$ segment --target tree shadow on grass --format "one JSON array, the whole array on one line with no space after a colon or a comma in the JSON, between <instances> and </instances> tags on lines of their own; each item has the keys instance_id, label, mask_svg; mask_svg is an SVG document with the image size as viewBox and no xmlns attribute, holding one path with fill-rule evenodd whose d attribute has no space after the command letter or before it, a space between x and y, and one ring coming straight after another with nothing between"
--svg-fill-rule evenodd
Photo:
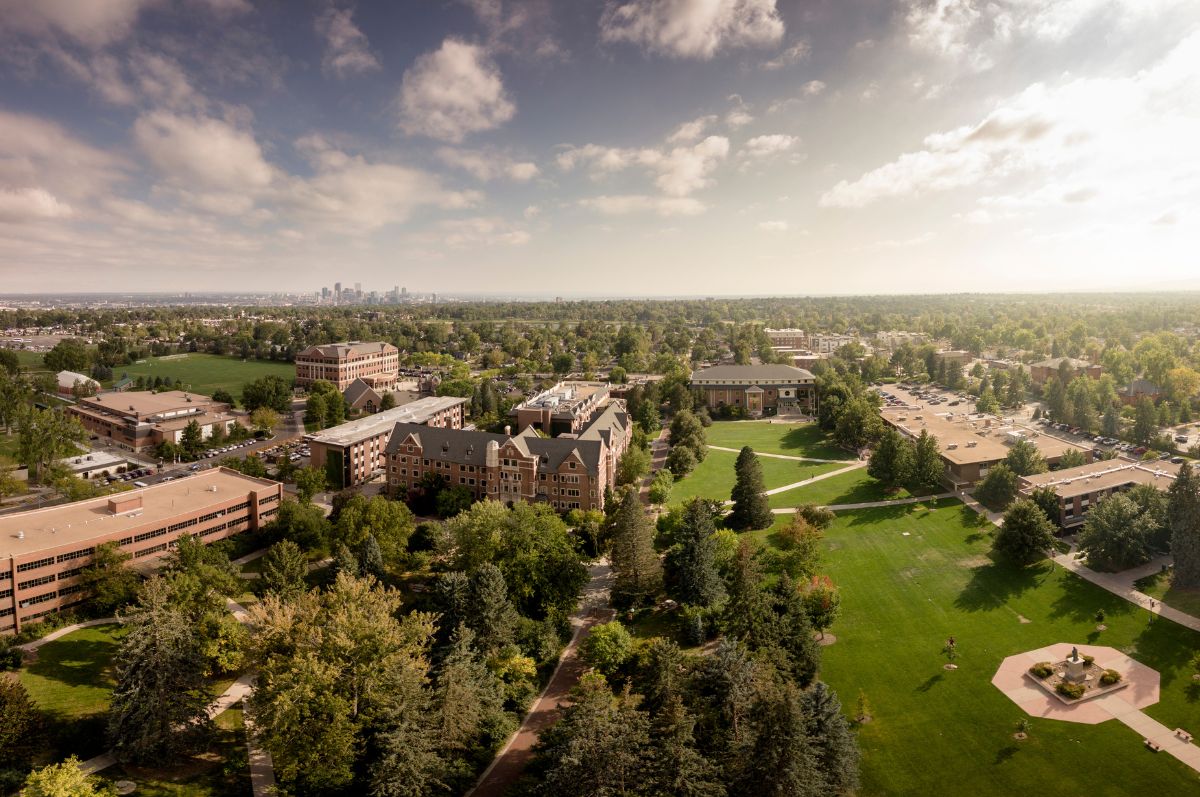
<instances>
[{"instance_id":1,"label":"tree shadow on grass","mask_svg":"<svg viewBox=\"0 0 1200 797\"><path fill-rule=\"evenodd\" d=\"M1022 567L990 555L991 562L971 568L971 578L955 600L955 607L965 611L990 611L1001 607L1010 600L1039 585L1047 575L1049 565L1045 563Z\"/></svg>"},{"instance_id":2,"label":"tree shadow on grass","mask_svg":"<svg viewBox=\"0 0 1200 797\"><path fill-rule=\"evenodd\" d=\"M851 517L849 526L866 525L873 526L885 521L892 521L907 517L914 505L899 505L897 506L886 506L872 508L855 512Z\"/></svg>"},{"instance_id":3,"label":"tree shadow on grass","mask_svg":"<svg viewBox=\"0 0 1200 797\"><path fill-rule=\"evenodd\" d=\"M1054 619L1065 617L1080 623L1093 621L1097 610L1102 609L1110 617L1125 616L1136 610L1132 604L1081 577L1064 571L1060 576L1060 594L1051 605L1050 617Z\"/></svg>"},{"instance_id":4,"label":"tree shadow on grass","mask_svg":"<svg viewBox=\"0 0 1200 797\"><path fill-rule=\"evenodd\" d=\"M805 424L791 429L779 440L780 450L786 451L803 450L805 456L823 459L850 459L852 455L829 442L826 433L816 424Z\"/></svg>"},{"instance_id":5,"label":"tree shadow on grass","mask_svg":"<svg viewBox=\"0 0 1200 797\"><path fill-rule=\"evenodd\" d=\"M1189 678L1194 671L1189 665L1189 660L1196 646L1196 633L1176 623L1142 611L1149 618L1143 630L1134 640L1134 651L1129 655L1159 672L1161 686L1165 688L1178 678Z\"/></svg>"},{"instance_id":6,"label":"tree shadow on grass","mask_svg":"<svg viewBox=\"0 0 1200 797\"><path fill-rule=\"evenodd\" d=\"M77 640L63 639L46 645L39 650L37 660L28 666L27 671L31 674L69 686L80 686L95 685L103 672L109 665L118 648L118 643L110 640L81 639Z\"/></svg>"},{"instance_id":7,"label":"tree shadow on grass","mask_svg":"<svg viewBox=\"0 0 1200 797\"><path fill-rule=\"evenodd\" d=\"M1014 757L1020 749L1017 745L1012 745L1010 744L998 750L993 764L998 765L1006 763Z\"/></svg>"},{"instance_id":8,"label":"tree shadow on grass","mask_svg":"<svg viewBox=\"0 0 1200 797\"><path fill-rule=\"evenodd\" d=\"M927 693L935 686L942 681L944 677L944 673L940 673L932 676L916 688L916 691L923 693Z\"/></svg>"},{"instance_id":9,"label":"tree shadow on grass","mask_svg":"<svg viewBox=\"0 0 1200 797\"><path fill-rule=\"evenodd\" d=\"M1186 688L1185 693L1186 698L1189 703L1195 703L1200 701L1200 682L1194 682Z\"/></svg>"}]
</instances>

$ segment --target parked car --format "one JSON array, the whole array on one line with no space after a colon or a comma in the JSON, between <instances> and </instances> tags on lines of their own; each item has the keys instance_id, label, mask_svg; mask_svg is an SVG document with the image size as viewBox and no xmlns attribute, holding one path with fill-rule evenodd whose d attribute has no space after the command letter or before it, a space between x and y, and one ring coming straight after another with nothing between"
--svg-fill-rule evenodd
<instances>
[{"instance_id":1,"label":"parked car","mask_svg":"<svg viewBox=\"0 0 1200 797\"><path fill-rule=\"evenodd\" d=\"M1187 435L1176 435L1174 439L1176 442L1183 443L1187 443L1189 439Z\"/></svg>"}]
</instances>

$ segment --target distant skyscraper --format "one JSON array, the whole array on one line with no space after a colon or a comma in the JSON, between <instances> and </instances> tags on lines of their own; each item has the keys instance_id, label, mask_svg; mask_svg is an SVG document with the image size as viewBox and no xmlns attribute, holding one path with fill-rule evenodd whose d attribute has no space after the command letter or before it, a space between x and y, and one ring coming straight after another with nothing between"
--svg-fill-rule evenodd
<instances>
[{"instance_id":1,"label":"distant skyscraper","mask_svg":"<svg viewBox=\"0 0 1200 797\"><path fill-rule=\"evenodd\" d=\"M334 288L334 300L340 300L342 291L342 287L340 282L336 282Z\"/></svg>"},{"instance_id":2,"label":"distant skyscraper","mask_svg":"<svg viewBox=\"0 0 1200 797\"><path fill-rule=\"evenodd\" d=\"M401 296L405 296L405 298L408 294L407 288L402 286L401 291Z\"/></svg>"},{"instance_id":3,"label":"distant skyscraper","mask_svg":"<svg viewBox=\"0 0 1200 797\"><path fill-rule=\"evenodd\" d=\"M355 293L356 297L361 298L362 294L361 283L357 282L355 284Z\"/></svg>"}]
</instances>

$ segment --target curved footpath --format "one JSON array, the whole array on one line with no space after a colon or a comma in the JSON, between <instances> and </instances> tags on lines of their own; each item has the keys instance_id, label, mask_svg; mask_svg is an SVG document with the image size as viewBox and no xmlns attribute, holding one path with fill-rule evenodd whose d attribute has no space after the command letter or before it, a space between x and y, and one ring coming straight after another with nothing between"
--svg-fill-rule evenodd
<instances>
[{"instance_id":1,"label":"curved footpath","mask_svg":"<svg viewBox=\"0 0 1200 797\"><path fill-rule=\"evenodd\" d=\"M572 638L561 654L554 673L517 730L483 773L467 797L500 797L518 780L532 756L532 748L537 743L538 733L558 720L560 704L567 700L572 689L587 669L578 654L578 646L594 626L612 618L614 612L607 606L612 577L611 567L605 558L589 568L590 579L584 590L580 606L570 621L575 630Z\"/></svg>"}]
</instances>

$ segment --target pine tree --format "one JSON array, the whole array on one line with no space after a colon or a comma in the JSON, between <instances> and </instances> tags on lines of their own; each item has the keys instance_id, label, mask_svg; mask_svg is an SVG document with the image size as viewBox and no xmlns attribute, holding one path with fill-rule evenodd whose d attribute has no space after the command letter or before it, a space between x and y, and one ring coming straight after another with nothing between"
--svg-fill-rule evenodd
<instances>
[{"instance_id":1,"label":"pine tree","mask_svg":"<svg viewBox=\"0 0 1200 797\"><path fill-rule=\"evenodd\" d=\"M799 686L806 687L815 678L820 662L820 648L814 637L813 611L809 604L807 593L801 593L796 584L784 573L776 584L773 591L774 613L777 618L771 627L774 632L772 642L786 653L791 676Z\"/></svg>"},{"instance_id":2,"label":"pine tree","mask_svg":"<svg viewBox=\"0 0 1200 797\"><path fill-rule=\"evenodd\" d=\"M615 576L612 596L615 604L623 606L637 606L657 595L662 585L662 567L652 543L654 531L645 513L635 490L626 490L612 523L612 530L610 536L612 540L611 561Z\"/></svg>"},{"instance_id":3,"label":"pine tree","mask_svg":"<svg viewBox=\"0 0 1200 797\"><path fill-rule=\"evenodd\" d=\"M688 713L678 695L671 697L656 718L654 730L655 749L650 778L643 788L646 793L666 797L724 797L726 790L721 780L722 774L716 766L696 749L694 732L695 720Z\"/></svg>"},{"instance_id":4,"label":"pine tree","mask_svg":"<svg viewBox=\"0 0 1200 797\"><path fill-rule=\"evenodd\" d=\"M362 574L372 576L378 579L382 579L386 572L382 552L377 539L373 534L368 534L358 549L357 557L359 561Z\"/></svg>"},{"instance_id":5,"label":"pine tree","mask_svg":"<svg viewBox=\"0 0 1200 797\"><path fill-rule=\"evenodd\" d=\"M510 733L514 724L512 716L504 711L504 696L499 683L480 657L474 645L475 635L466 626L460 625L452 637L450 651L438 673L435 699L436 733L442 756L447 759L454 756L465 757L472 762L478 754L490 754ZM473 775L473 767L469 765L466 772Z\"/></svg>"},{"instance_id":6,"label":"pine tree","mask_svg":"<svg viewBox=\"0 0 1200 797\"><path fill-rule=\"evenodd\" d=\"M290 540L286 539L272 546L264 558L264 563L261 579L264 589L287 600L306 590L305 578L308 572L308 562L300 548Z\"/></svg>"},{"instance_id":7,"label":"pine tree","mask_svg":"<svg viewBox=\"0 0 1200 797\"><path fill-rule=\"evenodd\" d=\"M729 598L723 614L723 627L727 635L742 641L752 648L756 648L773 638L773 626L772 601L763 589L757 551L743 540L735 557L729 587Z\"/></svg>"},{"instance_id":8,"label":"pine tree","mask_svg":"<svg viewBox=\"0 0 1200 797\"><path fill-rule=\"evenodd\" d=\"M736 480L731 495L733 506L726 523L729 527L739 531L766 528L772 524L773 518L765 491L761 464L750 447L746 446L741 449L735 465Z\"/></svg>"},{"instance_id":9,"label":"pine tree","mask_svg":"<svg viewBox=\"0 0 1200 797\"><path fill-rule=\"evenodd\" d=\"M802 702L806 719L807 735L818 765L826 784L825 793L844 794L855 792L859 784L859 751L856 739L841 711L841 705L835 692L823 682L817 681L803 694Z\"/></svg>"},{"instance_id":10,"label":"pine tree","mask_svg":"<svg viewBox=\"0 0 1200 797\"><path fill-rule=\"evenodd\" d=\"M1110 403L1104 413L1101 425L1102 433L1106 436L1114 438L1120 436L1120 412L1115 403Z\"/></svg>"},{"instance_id":11,"label":"pine tree","mask_svg":"<svg viewBox=\"0 0 1200 797\"><path fill-rule=\"evenodd\" d=\"M1168 524L1171 530L1171 550L1174 560L1172 585L1178 588L1191 588L1200 586L1200 477L1189 463L1185 462L1181 467L1175 480L1168 490Z\"/></svg>"},{"instance_id":12,"label":"pine tree","mask_svg":"<svg viewBox=\"0 0 1200 797\"><path fill-rule=\"evenodd\" d=\"M476 645L484 655L491 655L513 641L513 636L518 618L517 613L509 599L507 585L503 574L495 564L485 562L471 575L467 598L465 623L474 631Z\"/></svg>"},{"instance_id":13,"label":"pine tree","mask_svg":"<svg viewBox=\"0 0 1200 797\"><path fill-rule=\"evenodd\" d=\"M15 679L0 675L0 716L3 720L0 724L0 774L9 767L20 768L27 767L34 757L42 748L43 737L42 716L23 685Z\"/></svg>"},{"instance_id":14,"label":"pine tree","mask_svg":"<svg viewBox=\"0 0 1200 797\"><path fill-rule=\"evenodd\" d=\"M939 452L937 438L929 434L927 430L923 430L915 442L913 458L913 480L916 486L927 489L936 489L941 483L944 468Z\"/></svg>"},{"instance_id":15,"label":"pine tree","mask_svg":"<svg viewBox=\"0 0 1200 797\"><path fill-rule=\"evenodd\" d=\"M188 617L171 604L166 580L156 579L147 584L141 603L129 622L131 627L115 659L116 682L109 709L108 740L114 755L121 761L160 761L177 755L210 725L204 710L208 702L199 637Z\"/></svg>"},{"instance_id":16,"label":"pine tree","mask_svg":"<svg viewBox=\"0 0 1200 797\"><path fill-rule=\"evenodd\" d=\"M913 459L912 447L895 429L889 427L884 433L872 454L868 467L868 474L882 483L889 489L893 489L909 481L912 475Z\"/></svg>"},{"instance_id":17,"label":"pine tree","mask_svg":"<svg viewBox=\"0 0 1200 797\"><path fill-rule=\"evenodd\" d=\"M668 555L667 566L672 595L681 603L705 607L711 607L721 602L726 596L725 587L717 568L714 534L716 528L714 515L710 503L702 499L693 499L684 508L682 519L676 534L677 543Z\"/></svg>"},{"instance_id":18,"label":"pine tree","mask_svg":"<svg viewBox=\"0 0 1200 797\"><path fill-rule=\"evenodd\" d=\"M818 769L818 761L810 743L800 691L794 684L785 681L759 695L754 708L754 742L744 753L741 760L742 768L734 793L759 797L821 797L827 793L822 772Z\"/></svg>"}]
</instances>

